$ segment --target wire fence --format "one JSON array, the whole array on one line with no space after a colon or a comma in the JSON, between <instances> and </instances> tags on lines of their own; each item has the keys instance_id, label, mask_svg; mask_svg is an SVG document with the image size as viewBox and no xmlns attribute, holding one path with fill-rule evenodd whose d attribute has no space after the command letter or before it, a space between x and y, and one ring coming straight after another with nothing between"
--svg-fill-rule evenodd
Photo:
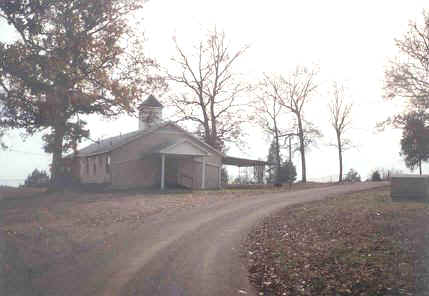
<instances>
[{"instance_id":1,"label":"wire fence","mask_svg":"<svg viewBox=\"0 0 429 296\"><path fill-rule=\"evenodd\" d=\"M15 149L13 149L9 148L5 150L9 152L24 154L27 155L35 156L44 157L48 158L49 156L50 158L50 154L46 153L38 153L26 151Z\"/></svg>"},{"instance_id":2,"label":"wire fence","mask_svg":"<svg viewBox=\"0 0 429 296\"><path fill-rule=\"evenodd\" d=\"M311 178L308 178L308 181L315 182L325 183L330 182L328 183L337 182L338 180L338 175L331 175L327 176Z\"/></svg>"}]
</instances>

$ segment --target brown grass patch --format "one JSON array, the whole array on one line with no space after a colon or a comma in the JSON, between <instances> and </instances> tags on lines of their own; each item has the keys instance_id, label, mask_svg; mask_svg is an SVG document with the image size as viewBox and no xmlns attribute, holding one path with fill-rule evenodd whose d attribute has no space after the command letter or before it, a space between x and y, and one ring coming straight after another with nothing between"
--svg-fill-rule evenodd
<instances>
[{"instance_id":1,"label":"brown grass patch","mask_svg":"<svg viewBox=\"0 0 429 296\"><path fill-rule=\"evenodd\" d=\"M262 295L413 295L418 291L424 289L425 266L425 246L429 233L429 205L420 203L393 203L390 198L390 189L378 189L320 201L289 207L267 218L250 233L246 242L247 258L251 281Z\"/></svg>"}]
</instances>

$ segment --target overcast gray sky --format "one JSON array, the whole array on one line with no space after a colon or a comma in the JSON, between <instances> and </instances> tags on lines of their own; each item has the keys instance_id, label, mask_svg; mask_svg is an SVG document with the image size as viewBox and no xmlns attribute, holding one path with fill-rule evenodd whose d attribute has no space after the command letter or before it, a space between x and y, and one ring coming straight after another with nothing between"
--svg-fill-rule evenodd
<instances>
[{"instance_id":1,"label":"overcast gray sky","mask_svg":"<svg viewBox=\"0 0 429 296\"><path fill-rule=\"evenodd\" d=\"M348 135L357 147L346 152L344 156L345 171L354 167L364 178L375 168L395 168L406 171L399 153L400 131L389 130L378 134L374 128L377 122L400 110L400 103L385 102L382 98L384 71L388 60L397 54L393 38L401 38L406 31L409 20L419 20L428 1L324 1L310 0L284 1L268 0L264 1L224 0L211 1L205 0L152 0L147 3L142 16L142 24L147 42L147 52L168 69L170 57L174 54L173 35L185 47L197 43L214 25L219 30L224 30L234 48L247 44L250 48L237 66L237 70L250 81L254 81L264 72L286 74L297 65L319 65L320 88L306 111L306 118L320 127L324 135L317 146L310 149L308 156L308 179L315 180L329 179L337 173L338 161L335 149L327 145L333 141L333 130L329 129L327 107L329 87L334 80L343 83L347 90L348 99L354 102L353 128ZM51 158L42 151L40 135L29 137L23 142L20 130L9 134L6 140L12 150L0 153L0 184L20 184L34 168L47 169ZM136 118L123 117L113 122L94 116L89 120L92 138L106 137L135 130L138 126ZM236 156L266 159L269 144L268 137L252 128L252 136L248 139L249 147L242 151L232 147L230 153ZM11 40L12 34L5 24L0 23L0 37L2 41ZM299 155L295 152L294 161L299 172Z\"/></svg>"}]
</instances>

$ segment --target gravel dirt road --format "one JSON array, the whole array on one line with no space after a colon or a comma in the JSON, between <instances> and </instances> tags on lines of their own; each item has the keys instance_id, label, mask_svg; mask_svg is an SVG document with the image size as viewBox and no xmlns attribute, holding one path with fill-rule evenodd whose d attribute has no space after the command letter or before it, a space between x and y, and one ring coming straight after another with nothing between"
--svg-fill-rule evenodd
<instances>
[{"instance_id":1,"label":"gravel dirt road","mask_svg":"<svg viewBox=\"0 0 429 296\"><path fill-rule=\"evenodd\" d=\"M34 196L34 192L9 192L0 203L0 295L39 296L147 295L151 296L236 295L255 295L249 283L242 256L241 243L253 225L266 216L288 205L321 199L325 197L384 186L389 183L365 183L344 185L296 185L294 191L271 189L261 191L253 190L198 192L183 194L150 194L108 193L86 194L67 192L60 194L38 194Z\"/></svg>"},{"instance_id":2,"label":"gravel dirt road","mask_svg":"<svg viewBox=\"0 0 429 296\"><path fill-rule=\"evenodd\" d=\"M216 202L205 206L168 215L157 215L130 237L123 240L124 244L118 248L116 254L102 272L96 272L81 286L83 295L161 295L165 296L198 295L256 295L249 283L246 270L240 259L240 243L251 227L260 219L276 210L292 204L321 199L330 196L369 189L388 185L382 181L377 183L359 183L285 193L267 194L246 199Z\"/></svg>"}]
</instances>

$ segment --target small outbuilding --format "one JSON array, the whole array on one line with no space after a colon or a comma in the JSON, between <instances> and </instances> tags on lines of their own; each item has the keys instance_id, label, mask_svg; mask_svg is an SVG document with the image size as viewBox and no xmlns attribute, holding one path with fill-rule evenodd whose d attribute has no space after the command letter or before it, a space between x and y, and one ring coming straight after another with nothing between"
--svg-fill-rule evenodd
<instances>
[{"instance_id":1,"label":"small outbuilding","mask_svg":"<svg viewBox=\"0 0 429 296\"><path fill-rule=\"evenodd\" d=\"M429 175L420 175L404 174L402 175L395 175L391 177L391 196L393 201L404 201L408 200L419 201L429 201Z\"/></svg>"}]
</instances>

